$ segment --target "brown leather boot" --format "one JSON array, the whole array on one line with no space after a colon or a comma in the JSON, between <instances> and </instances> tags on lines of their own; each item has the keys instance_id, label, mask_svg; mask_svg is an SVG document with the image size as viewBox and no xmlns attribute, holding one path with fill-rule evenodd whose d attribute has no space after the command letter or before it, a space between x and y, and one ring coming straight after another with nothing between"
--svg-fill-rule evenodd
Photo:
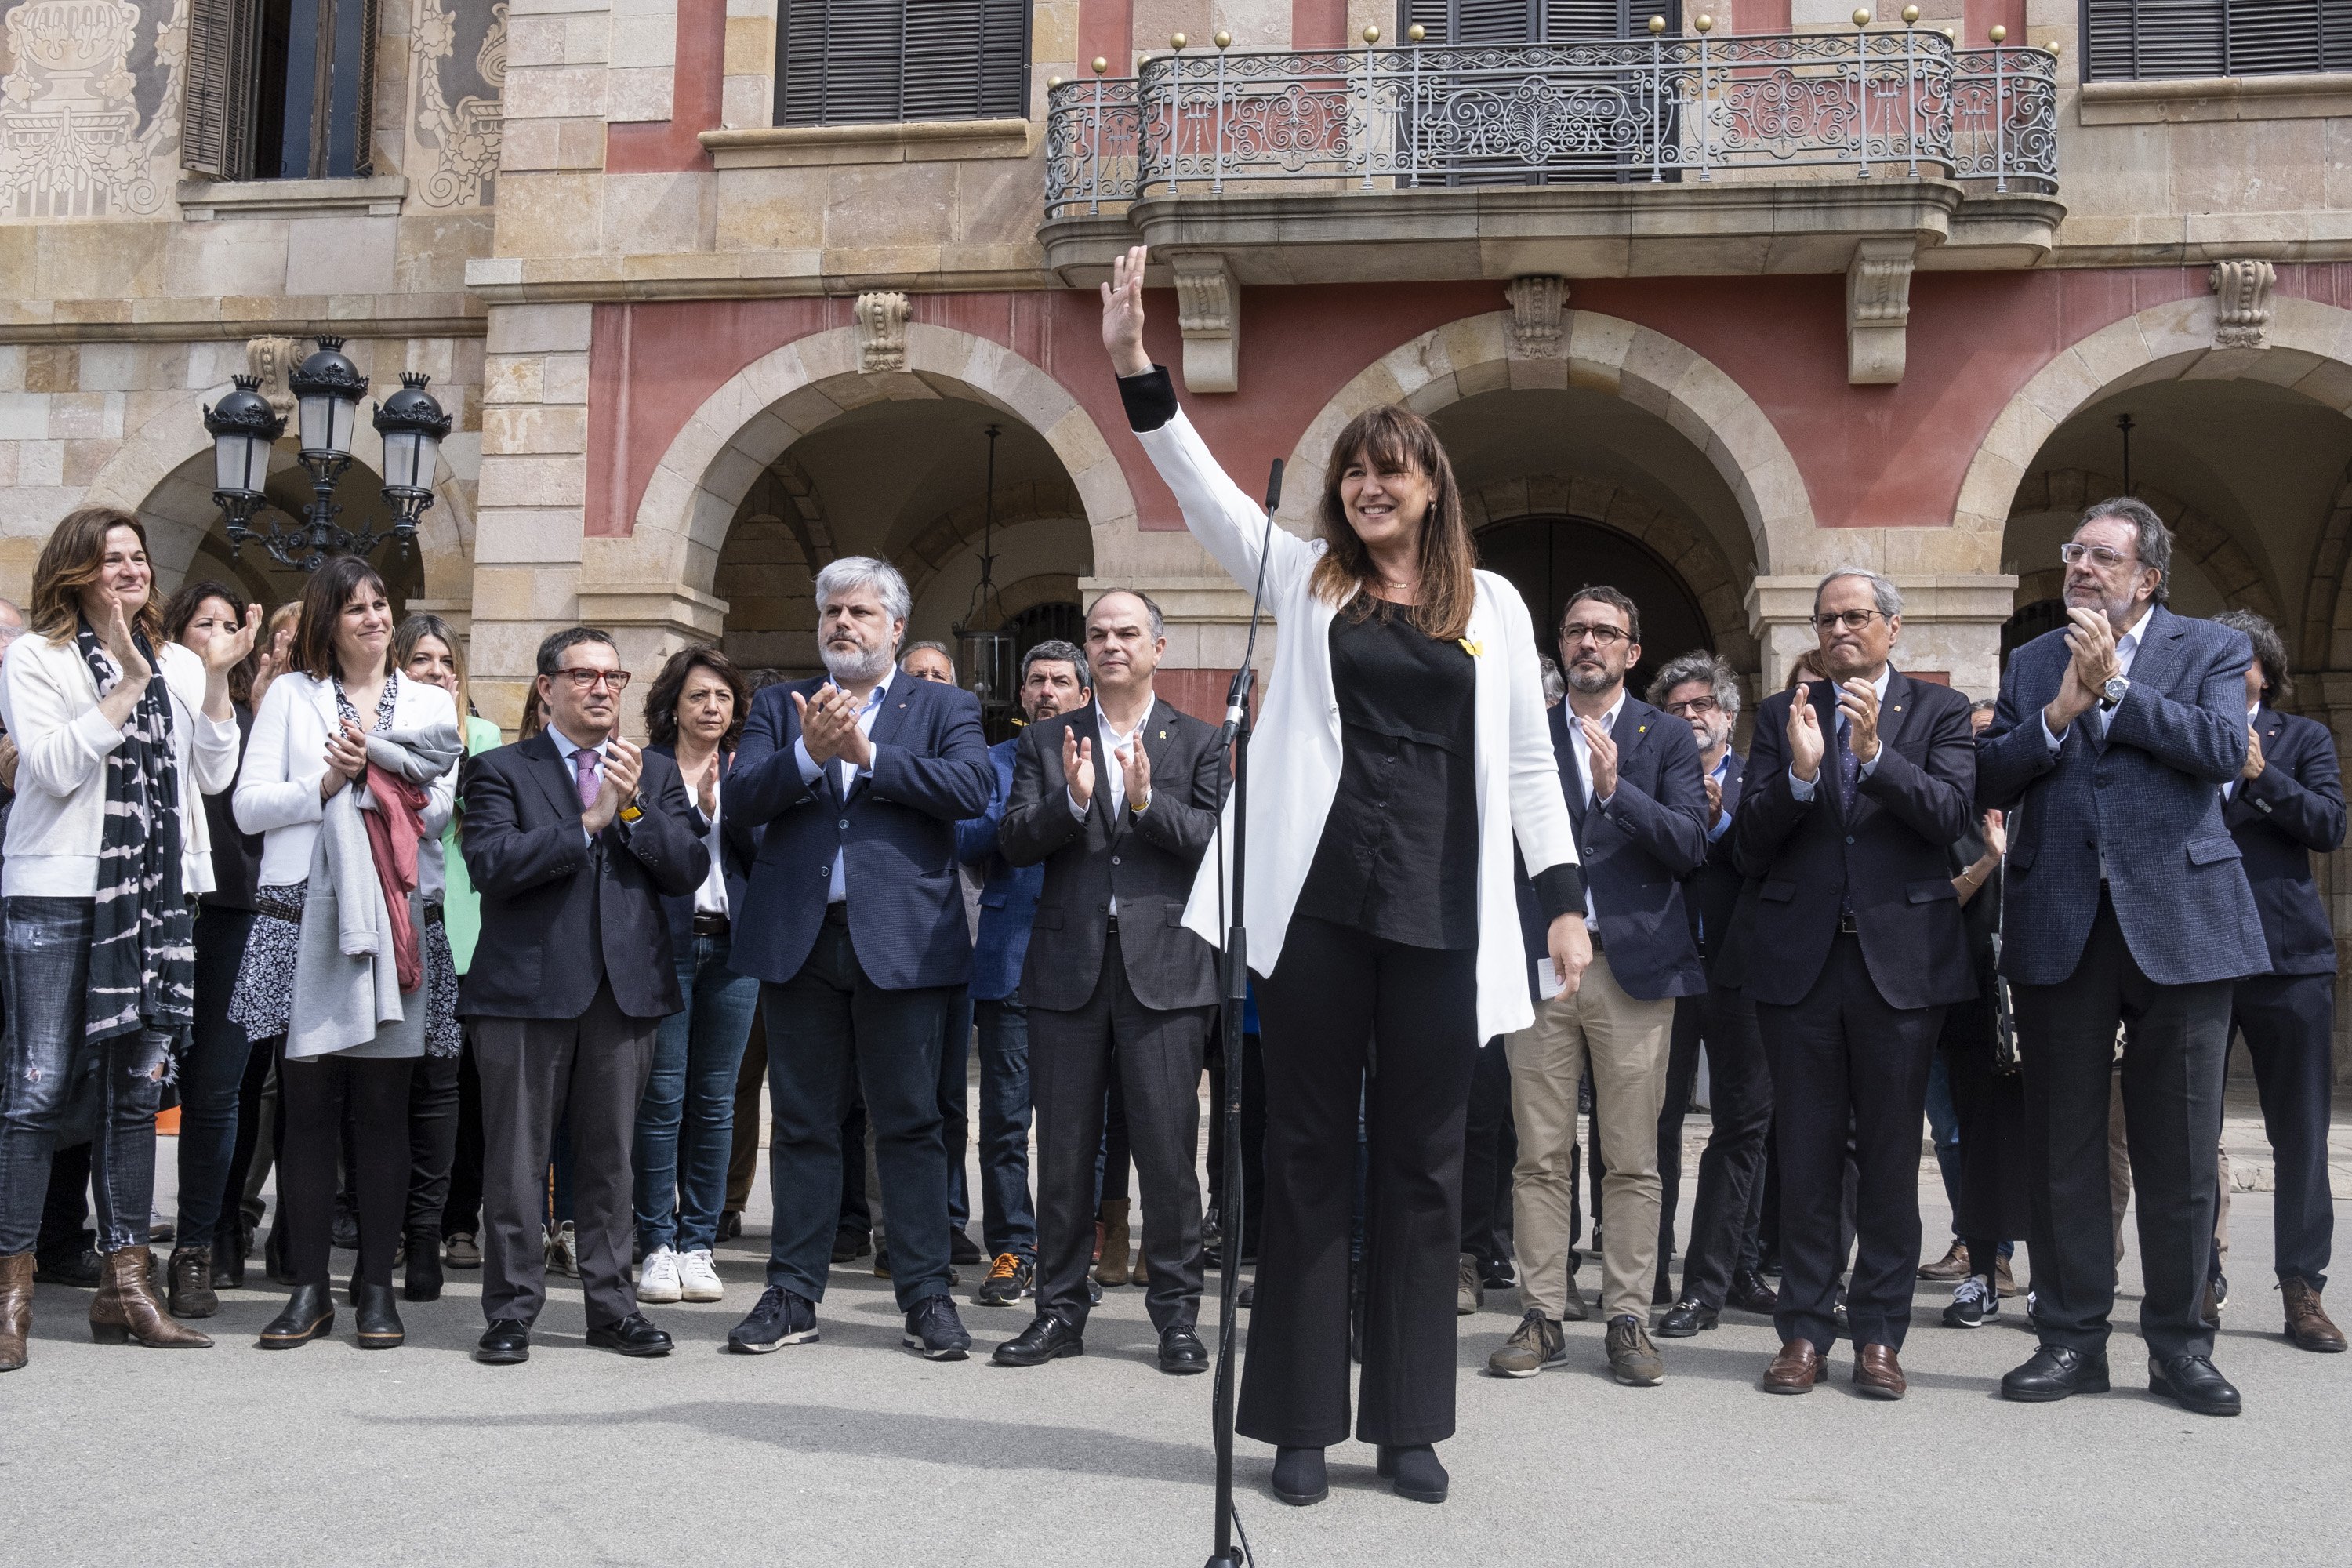
<instances>
[{"instance_id":1,"label":"brown leather boot","mask_svg":"<svg viewBox=\"0 0 2352 1568\"><path fill-rule=\"evenodd\" d=\"M1104 1287L1124 1287L1130 1279L1129 1215L1129 1200L1105 1200L1101 1205L1102 1237L1099 1258L1096 1269L1096 1280Z\"/></svg>"},{"instance_id":2,"label":"brown leather boot","mask_svg":"<svg viewBox=\"0 0 2352 1568\"><path fill-rule=\"evenodd\" d=\"M169 1310L174 1318L199 1319L215 1316L218 1310L218 1300L212 1280L212 1247L184 1246L175 1247L169 1257L166 1270Z\"/></svg>"},{"instance_id":3,"label":"brown leather boot","mask_svg":"<svg viewBox=\"0 0 2352 1568\"><path fill-rule=\"evenodd\" d=\"M16 1370L26 1364L31 1304L34 1291L35 1257L30 1253L0 1256L0 1372Z\"/></svg>"},{"instance_id":4,"label":"brown leather boot","mask_svg":"<svg viewBox=\"0 0 2352 1568\"><path fill-rule=\"evenodd\" d=\"M2281 1286L2285 1320L2284 1331L2293 1342L2303 1350L2324 1352L2341 1352L2347 1349L2346 1337L2331 1321L2323 1308L2320 1291L2299 1279L2284 1281ZM0 1342L0 1355L5 1355L5 1342Z\"/></svg>"},{"instance_id":5,"label":"brown leather boot","mask_svg":"<svg viewBox=\"0 0 2352 1568\"><path fill-rule=\"evenodd\" d=\"M181 1349L210 1348L213 1342L206 1335L176 1323L154 1293L152 1250L143 1245L118 1249L102 1257L102 1281L89 1309L89 1320L93 1341L118 1344L132 1339L148 1347Z\"/></svg>"}]
</instances>

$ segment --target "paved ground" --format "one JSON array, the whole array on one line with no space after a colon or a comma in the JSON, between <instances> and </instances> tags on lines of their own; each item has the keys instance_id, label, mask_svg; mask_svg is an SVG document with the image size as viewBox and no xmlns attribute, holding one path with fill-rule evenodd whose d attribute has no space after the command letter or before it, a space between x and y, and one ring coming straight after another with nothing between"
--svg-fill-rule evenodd
<instances>
[{"instance_id":1,"label":"paved ground","mask_svg":"<svg viewBox=\"0 0 2352 1568\"><path fill-rule=\"evenodd\" d=\"M1139 1291L1113 1290L1092 1323L1087 1357L1033 1371L923 1363L903 1352L885 1282L836 1269L821 1343L750 1359L722 1353L723 1332L756 1291L757 1254L740 1243L723 1253L729 1303L657 1310L682 1347L666 1362L633 1363L583 1346L577 1290L557 1290L530 1364L508 1370L472 1364L478 1277L462 1276L439 1305L409 1307L407 1349L362 1353L347 1336L281 1355L250 1348L278 1299L268 1289L233 1293L213 1327L221 1347L183 1355L91 1345L82 1329L83 1292L42 1289L30 1366L0 1381L0 1532L11 1564L173 1560L221 1565L342 1560L535 1564L1199 1564L1211 1515L1208 1379L1168 1380L1154 1371ZM2217 1359L2248 1396L2243 1418L2199 1420L2147 1395L2137 1339L2116 1342L2116 1394L2050 1407L2009 1406L1993 1396L1995 1379L2031 1348L2013 1305L2000 1325L1966 1333L1936 1326L1941 1297L1926 1293L1906 1355L1912 1396L1895 1406L1855 1399L1841 1381L1802 1399L1768 1398L1752 1387L1774 1341L1761 1319L1665 1346L1669 1380L1656 1390L1621 1389L1604 1376L1599 1324L1570 1325L1570 1367L1526 1383L1476 1374L1514 1319L1504 1302L1463 1323L1454 1500L1439 1509L1398 1500L1373 1479L1369 1448L1334 1450L1332 1499L1307 1511L1283 1508L1263 1489L1271 1450L1242 1445L1242 1517L1262 1564L1657 1563L2262 1563L2352 1557L2352 1357L2306 1356L2281 1341L2269 1268L2269 1194L2248 1191L2234 1205L2233 1298ZM1026 1313L964 1307L983 1350L1016 1329ZM1940 1192L1923 1184L1931 1238L1942 1235ZM764 1205L745 1240L764 1247Z\"/></svg>"}]
</instances>

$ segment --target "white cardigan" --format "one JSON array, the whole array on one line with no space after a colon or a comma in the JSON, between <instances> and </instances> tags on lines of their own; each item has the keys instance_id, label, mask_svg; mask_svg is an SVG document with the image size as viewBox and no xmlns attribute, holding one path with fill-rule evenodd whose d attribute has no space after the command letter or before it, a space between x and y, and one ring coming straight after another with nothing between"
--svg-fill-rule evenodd
<instances>
[{"instance_id":1,"label":"white cardigan","mask_svg":"<svg viewBox=\"0 0 2352 1568\"><path fill-rule=\"evenodd\" d=\"M7 824L5 876L0 876L0 896L90 899L96 894L105 795L105 757L121 743L122 733L100 712L98 685L74 637L56 641L27 632L8 646L0 671L0 715L20 750L16 798ZM170 697L174 758L180 783L184 889L191 895L212 891L215 885L203 795L225 789L236 773L240 733L234 718L215 721L202 713L207 679L200 656L176 643L166 643L156 655Z\"/></svg>"},{"instance_id":2,"label":"white cardigan","mask_svg":"<svg viewBox=\"0 0 2352 1568\"><path fill-rule=\"evenodd\" d=\"M291 671L270 681L256 716L233 800L235 816L242 832L265 836L257 884L269 887L289 886L308 879L326 804L319 794L329 735L339 728L334 683ZM394 670L395 691L393 729L457 724L453 700L446 689L415 681ZM435 844L452 815L457 769L454 766L433 782L422 816L427 840Z\"/></svg>"},{"instance_id":3,"label":"white cardigan","mask_svg":"<svg viewBox=\"0 0 2352 1568\"><path fill-rule=\"evenodd\" d=\"M1466 641L1475 653L1475 773L1480 829L1478 859L1477 1037L1483 1041L1532 1024L1531 983L1514 890L1513 831L1531 875L1578 858L1547 719L1531 619L1520 595L1506 579L1481 570ZM1343 763L1341 719L1331 676L1328 637L1339 606L1318 599L1310 585L1312 568L1328 546L1299 538L1276 526L1265 571L1265 603L1281 628L1279 647L1251 744L1246 900L1249 968L1262 975L1272 972L1338 789ZM1181 410L1167 426L1137 437L1178 500L1189 529L1245 591L1256 584L1265 512L1225 475ZM1232 805L1228 800L1215 861L1203 859L1183 921L1213 945L1224 938L1220 875L1230 878Z\"/></svg>"}]
</instances>

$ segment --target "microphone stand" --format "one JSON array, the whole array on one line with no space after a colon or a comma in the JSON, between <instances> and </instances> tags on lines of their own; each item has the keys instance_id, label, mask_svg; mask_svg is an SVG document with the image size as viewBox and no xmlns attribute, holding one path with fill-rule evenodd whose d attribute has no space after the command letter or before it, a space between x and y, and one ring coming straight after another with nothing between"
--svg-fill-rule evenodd
<instances>
[{"instance_id":1,"label":"microphone stand","mask_svg":"<svg viewBox=\"0 0 2352 1568\"><path fill-rule=\"evenodd\" d=\"M1249 1560L1245 1543L1237 1551L1233 1539L1237 1521L1234 1505L1234 1348L1238 1339L1237 1306L1245 1212L1241 1142L1244 1007L1247 994L1246 935L1244 900L1247 822L1247 752L1252 728L1248 701L1255 677L1253 653L1262 618L1264 580L1282 484L1284 460L1272 462L1265 504L1265 521L1244 654L1230 687L1221 741L1231 748L1234 772L1234 836L1230 914L1223 959L1222 1037L1224 1055L1223 1152L1224 1220L1221 1237L1220 1333L1213 1410L1215 1458L1215 1550L1204 1568L1244 1568Z\"/></svg>"}]
</instances>

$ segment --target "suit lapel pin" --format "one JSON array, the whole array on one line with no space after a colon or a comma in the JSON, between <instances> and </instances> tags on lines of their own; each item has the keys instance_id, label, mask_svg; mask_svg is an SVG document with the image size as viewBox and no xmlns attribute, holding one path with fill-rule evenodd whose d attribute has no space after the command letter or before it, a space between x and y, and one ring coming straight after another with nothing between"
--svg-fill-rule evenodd
<instances>
[{"instance_id":1,"label":"suit lapel pin","mask_svg":"<svg viewBox=\"0 0 2352 1568\"><path fill-rule=\"evenodd\" d=\"M1160 730L1156 737L1163 740L1167 738L1167 731Z\"/></svg>"}]
</instances>

